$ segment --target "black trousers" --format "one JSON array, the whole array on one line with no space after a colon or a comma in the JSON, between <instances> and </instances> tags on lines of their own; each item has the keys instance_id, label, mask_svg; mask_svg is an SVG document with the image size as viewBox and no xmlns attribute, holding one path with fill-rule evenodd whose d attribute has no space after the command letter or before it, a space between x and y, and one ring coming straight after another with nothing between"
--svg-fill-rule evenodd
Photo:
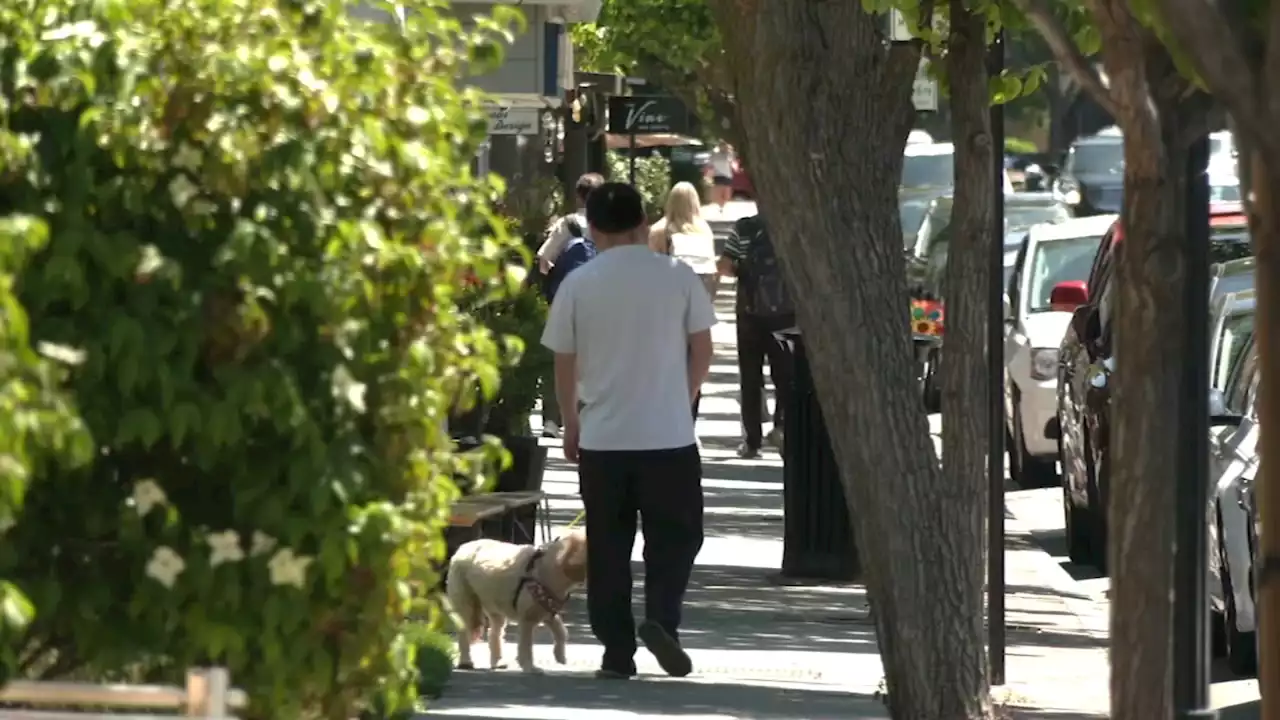
<instances>
[{"instance_id":1,"label":"black trousers","mask_svg":"<svg viewBox=\"0 0 1280 720\"><path fill-rule=\"evenodd\" d=\"M639 519L644 538L645 616L676 637L681 620L682 604L696 557L703 543L703 503L700 455L695 445L680 448L648 451L580 451L579 466L580 491L586 513L588 545L588 614L593 633L605 649L603 668L633 672L636 634L631 602L632 592L631 556Z\"/></svg>"},{"instance_id":2,"label":"black trousers","mask_svg":"<svg viewBox=\"0 0 1280 720\"><path fill-rule=\"evenodd\" d=\"M767 357L776 396L774 423L780 426L783 418L783 408L789 406L792 391L793 363L790 351L772 333L795 326L794 315L776 316L760 316L740 312L737 316L737 343L740 383L741 414L744 432L744 443L755 450L761 448L764 399L764 362Z\"/></svg>"}]
</instances>

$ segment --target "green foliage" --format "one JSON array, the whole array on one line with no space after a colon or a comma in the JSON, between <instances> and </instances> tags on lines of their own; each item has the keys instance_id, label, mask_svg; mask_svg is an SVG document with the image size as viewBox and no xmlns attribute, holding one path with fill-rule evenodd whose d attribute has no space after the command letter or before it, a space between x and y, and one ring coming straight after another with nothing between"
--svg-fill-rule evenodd
<instances>
[{"instance_id":1,"label":"green foliage","mask_svg":"<svg viewBox=\"0 0 1280 720\"><path fill-rule=\"evenodd\" d=\"M497 396L490 410L485 431L500 436L527 436L530 428L530 416L538 398L540 382L547 376L554 361L551 353L540 341L545 324L548 308L539 288L530 283L508 300L490 305L482 311L481 319L493 334L504 339L508 347L508 363L503 367Z\"/></svg>"},{"instance_id":2,"label":"green foliage","mask_svg":"<svg viewBox=\"0 0 1280 720\"><path fill-rule=\"evenodd\" d=\"M92 453L91 441L68 397L57 388L64 372L61 363L77 363L78 354L66 347L44 346L44 358L30 346L27 314L14 295L15 281L31 254L40 250L48 241L48 224L28 215L0 216L0 544L11 542L7 534L17 523L33 471L42 465L62 466L71 469L86 462ZM6 579L6 573L0 570L0 684L4 683L16 660L15 644L33 618L36 610L24 592ZM31 155L31 143L11 135L0 134L0 147L5 167L12 167Z\"/></svg>"},{"instance_id":3,"label":"green foliage","mask_svg":"<svg viewBox=\"0 0 1280 720\"><path fill-rule=\"evenodd\" d=\"M1040 150L1035 143L1027 139L1015 137L1006 137L1004 145L1004 151L1011 153L1035 153Z\"/></svg>"},{"instance_id":4,"label":"green foliage","mask_svg":"<svg viewBox=\"0 0 1280 720\"><path fill-rule=\"evenodd\" d=\"M455 641L450 635L432 631L424 634L417 643L415 655L415 662L418 674L418 692L420 696L433 699L439 697L443 692L453 671L455 660Z\"/></svg>"},{"instance_id":5,"label":"green foliage","mask_svg":"<svg viewBox=\"0 0 1280 720\"><path fill-rule=\"evenodd\" d=\"M251 718L352 717L374 697L393 713L413 702L416 674L405 619L438 616L433 590L455 473L473 472L482 458L456 455L441 422L456 396L475 382L491 393L498 383L501 349L481 323L458 308L465 284L485 302L498 302L523 282L503 225L490 209L501 189L466 170L485 134L481 97L453 83L497 58L510 14L464 26L434 1L412 7L404 24L357 22L339 0L12 0L0 6L0 262L0 461L58 428L53 449L78 450L74 425L48 391L53 370L27 350L21 317L8 294L15 249L32 249L48 235L15 284L36 347L75 348L64 384L96 446L89 464L68 463L88 452L32 463L24 510L0 544L0 574L32 600L38 613L20 639L6 634L0 666L50 676L174 680L188 665L223 664L252 697ZM3 516L12 519L16 470L3 469Z\"/></svg>"},{"instance_id":6,"label":"green foliage","mask_svg":"<svg viewBox=\"0 0 1280 720\"><path fill-rule=\"evenodd\" d=\"M666 67L683 72L692 72L715 59L720 47L719 33L706 0L606 0L597 25L583 28L573 35L575 40L586 40L585 47L594 53L595 62L628 70L650 61L658 61Z\"/></svg>"},{"instance_id":7,"label":"green foliage","mask_svg":"<svg viewBox=\"0 0 1280 720\"><path fill-rule=\"evenodd\" d=\"M645 210L651 222L662 216L667 194L672 185L670 161L657 153L649 156L636 158L636 187L644 200ZM628 156L615 152L610 152L607 156L607 165L610 178L615 181L628 182L631 162Z\"/></svg>"}]
</instances>

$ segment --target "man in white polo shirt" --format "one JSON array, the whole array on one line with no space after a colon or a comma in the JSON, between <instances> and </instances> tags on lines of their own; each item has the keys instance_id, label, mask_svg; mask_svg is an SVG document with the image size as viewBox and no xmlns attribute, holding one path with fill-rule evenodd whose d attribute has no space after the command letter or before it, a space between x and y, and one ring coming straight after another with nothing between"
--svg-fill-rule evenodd
<instances>
[{"instance_id":1,"label":"man in white polo shirt","mask_svg":"<svg viewBox=\"0 0 1280 720\"><path fill-rule=\"evenodd\" d=\"M686 676L693 668L677 639L684 594L704 536L701 462L689 408L708 372L712 353L710 329L715 322L714 308L702 282L685 263L650 251L641 197L630 184L606 183L589 194L585 214L599 255L568 276L557 292L541 342L555 353L556 392L563 415L564 455L579 465L580 491L586 512L588 543L588 610L592 630L605 649L598 677L624 679L635 675L636 628L631 607L632 580L630 562L639 516L644 537L645 585L645 619L638 628L639 637L671 676Z\"/></svg>"}]
</instances>

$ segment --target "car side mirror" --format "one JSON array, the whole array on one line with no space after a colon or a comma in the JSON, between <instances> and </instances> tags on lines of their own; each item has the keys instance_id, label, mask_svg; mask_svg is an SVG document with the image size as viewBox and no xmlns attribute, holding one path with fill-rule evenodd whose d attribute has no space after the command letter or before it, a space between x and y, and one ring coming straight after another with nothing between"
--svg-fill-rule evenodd
<instances>
[{"instance_id":1,"label":"car side mirror","mask_svg":"<svg viewBox=\"0 0 1280 720\"><path fill-rule=\"evenodd\" d=\"M1094 343L1099 335L1096 308L1087 305L1083 305L1074 309L1070 324L1072 329L1080 342L1088 344Z\"/></svg>"},{"instance_id":2,"label":"car side mirror","mask_svg":"<svg viewBox=\"0 0 1280 720\"><path fill-rule=\"evenodd\" d=\"M1088 300L1088 292L1086 282L1075 280L1058 283L1052 288L1049 300L1050 307L1056 311L1074 312L1078 308L1086 304Z\"/></svg>"},{"instance_id":3,"label":"car side mirror","mask_svg":"<svg viewBox=\"0 0 1280 720\"><path fill-rule=\"evenodd\" d=\"M1211 427L1238 426L1242 423L1243 417L1228 410L1226 405L1224 392L1216 388L1209 391L1208 405Z\"/></svg>"}]
</instances>

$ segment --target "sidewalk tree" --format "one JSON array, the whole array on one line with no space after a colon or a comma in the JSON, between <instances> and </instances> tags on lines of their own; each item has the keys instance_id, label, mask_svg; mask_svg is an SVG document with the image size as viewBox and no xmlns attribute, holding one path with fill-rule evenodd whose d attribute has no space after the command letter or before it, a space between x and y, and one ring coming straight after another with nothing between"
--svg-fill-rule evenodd
<instances>
[{"instance_id":1,"label":"sidewalk tree","mask_svg":"<svg viewBox=\"0 0 1280 720\"><path fill-rule=\"evenodd\" d=\"M1045 0L1016 0L1066 69L1117 121L1125 136L1124 237L1120 250L1112 356L1119 358L1113 383L1111 453L1100 460L1110 482L1102 489L1108 506L1108 569L1112 579L1112 716L1134 720L1171 715L1173 535L1176 500L1177 444L1182 423L1179 399L1187 337L1181 315L1165 309L1182 306L1185 297L1187 160L1190 143L1210 130L1217 117L1211 99L1178 71L1179 63L1161 40L1166 30L1138 5L1121 0L1086 0L1083 6L1096 29L1109 83L1095 73Z\"/></svg>"},{"instance_id":2,"label":"sidewalk tree","mask_svg":"<svg viewBox=\"0 0 1280 720\"><path fill-rule=\"evenodd\" d=\"M251 696L248 718L351 718L376 695L389 712L413 701L415 620L442 620L433 592L456 475L478 471L472 458L456 456L442 420L465 387L494 385L498 345L457 306L463 294L498 299L523 278L503 266L513 249L490 208L501 188L467 170L486 133L482 97L454 83L496 56L507 23L484 17L468 28L425 2L400 23L355 21L341 0L116 0L12 0L0 6L0 153L0 256L47 239L17 276L16 295L29 315L31 345L75 348L64 385L94 442L90 463L33 462L23 510L13 523L11 485L0 487L9 524L0 543L0 576L28 597L36 615L21 635L0 627L0 675L178 682L187 666L222 665ZM8 410L16 356L20 381L39 377L2 277L0 303L0 415ZM0 418L0 481L9 482L13 439Z\"/></svg>"},{"instance_id":3,"label":"sidewalk tree","mask_svg":"<svg viewBox=\"0 0 1280 720\"><path fill-rule=\"evenodd\" d=\"M1280 446L1280 333L1276 329L1280 321L1280 198L1280 141L1274 129L1280 124L1280 109L1272 97L1280 76L1280 9L1267 0L1224 6L1197 0L1153 0L1150 5L1190 70L1229 111L1241 151L1242 186L1251 190L1246 198L1252 240L1256 253L1257 316L1255 326L1259 357L1264 376L1258 398L1261 462L1256 478L1258 505L1263 526L1271 530L1262 535L1259 561L1272 564L1280 554L1275 527L1280 523L1280 463L1268 450ZM1274 577L1258 584L1259 627L1280 627L1280 593ZM1274 642L1259 642L1261 654L1259 680L1261 687L1280 687L1280 649ZM1280 718L1280 694L1263 692L1263 718Z\"/></svg>"},{"instance_id":4,"label":"sidewalk tree","mask_svg":"<svg viewBox=\"0 0 1280 720\"><path fill-rule=\"evenodd\" d=\"M910 87L921 56L918 44L887 45L883 20L857 3L798 4L757 0L662 3L634 0L610 0L600 20L618 58L696 104L744 153L791 285L812 289L797 299L801 327L824 329L807 334L811 363L851 506L872 596L892 715L900 719L983 718L990 714L983 654L981 542L983 502L979 491L944 485L915 387L906 314L908 308L897 201L903 147L914 120Z\"/></svg>"}]
</instances>

